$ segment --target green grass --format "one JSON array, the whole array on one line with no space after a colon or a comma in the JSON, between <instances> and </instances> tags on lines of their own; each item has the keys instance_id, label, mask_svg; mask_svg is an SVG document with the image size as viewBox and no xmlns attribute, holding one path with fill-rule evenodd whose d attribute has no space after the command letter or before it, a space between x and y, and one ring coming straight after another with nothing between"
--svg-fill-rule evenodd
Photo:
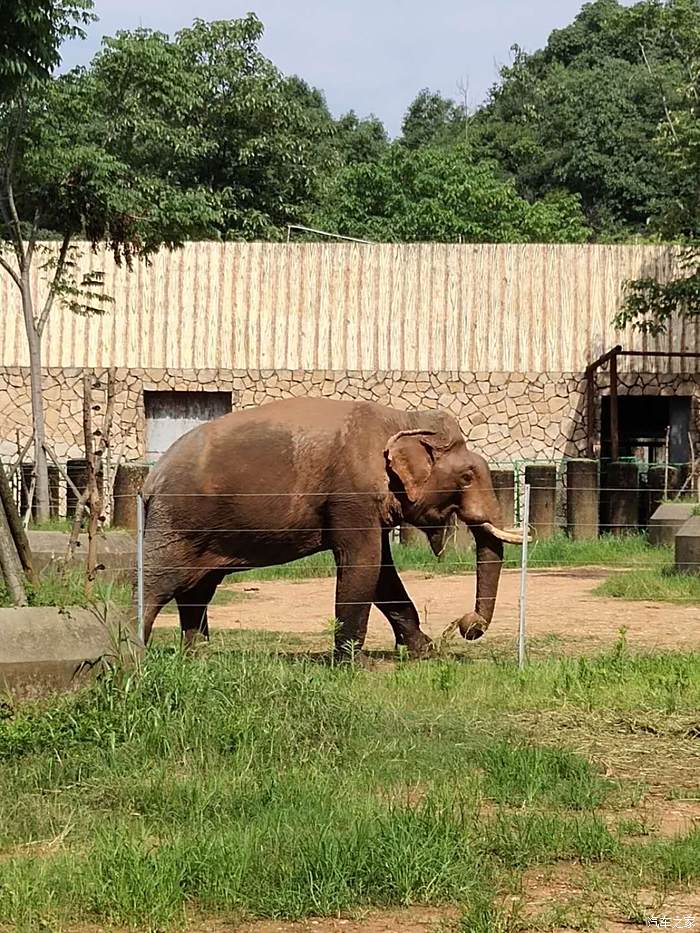
<instances>
[{"instance_id":1,"label":"green grass","mask_svg":"<svg viewBox=\"0 0 700 933\"><path fill-rule=\"evenodd\" d=\"M57 606L62 608L72 606L86 607L95 603L101 604L111 602L123 606L129 605L131 598L131 587L124 583L112 583L101 580L99 576L95 582L94 595L90 600L85 596L85 575L82 571L72 570L62 574L57 571L42 573L36 586L27 585L28 603L32 606ZM9 595L2 581L0 581L0 607L8 607L12 605Z\"/></svg>"},{"instance_id":2,"label":"green grass","mask_svg":"<svg viewBox=\"0 0 700 933\"><path fill-rule=\"evenodd\" d=\"M530 868L570 861L622 875L631 884L656 872L665 884L684 883L699 874L700 834L671 843L655 838L626 842L608 827L602 812L616 805L621 783L545 727L535 740L520 729L523 714L560 715L601 728L611 708L619 716L663 715L673 690L675 715L695 716L700 702L700 655L629 656L622 640L614 651L596 658L540 662L521 672L511 665L443 659L424 664L404 664L375 673L262 651L227 650L214 644L206 654L185 660L176 650L152 649L140 671L107 671L96 684L73 696L0 709L0 924L17 931L54 929L66 923L121 924L152 930L174 929L189 916L289 918L336 914L369 907L456 904L465 908L464 930L497 930L504 916L493 897Z\"/></svg>"},{"instance_id":3,"label":"green grass","mask_svg":"<svg viewBox=\"0 0 700 933\"><path fill-rule=\"evenodd\" d=\"M529 565L533 570L563 567L603 566L608 567L647 567L651 565L661 569L672 560L671 549L650 546L644 535L614 536L607 535L591 541L573 541L561 533L553 538L530 544ZM393 552L397 567L401 572L419 571L431 574L456 574L473 571L476 565L474 552L446 554L438 561L427 547L409 547L394 545ZM253 570L229 576L229 582L252 580L297 580L335 576L336 569L331 552L323 552L288 564ZM79 570L61 574L54 571L42 573L38 586L30 592L30 602L34 605L84 605L83 586L84 577ZM107 596L120 604L128 604L130 588L125 584L109 585L101 583L98 576L96 595L99 601ZM506 545L504 567L513 569L520 566L521 554L519 547ZM0 582L0 606L10 605L8 597ZM234 600L234 595L217 595L215 602L225 603Z\"/></svg>"},{"instance_id":4,"label":"green grass","mask_svg":"<svg viewBox=\"0 0 700 933\"><path fill-rule=\"evenodd\" d=\"M30 531L56 531L68 534L72 531L73 523L72 519L55 517L42 522L31 520L28 529ZM123 529L107 526L101 530L107 533L114 531L122 531ZM84 533L86 529L86 518L82 525L82 532Z\"/></svg>"},{"instance_id":5,"label":"green grass","mask_svg":"<svg viewBox=\"0 0 700 933\"><path fill-rule=\"evenodd\" d=\"M677 602L700 602L700 576L676 572L672 566L664 566L654 569L641 569L614 573L595 589L596 595L631 600L637 600Z\"/></svg>"},{"instance_id":6,"label":"green grass","mask_svg":"<svg viewBox=\"0 0 700 933\"><path fill-rule=\"evenodd\" d=\"M532 543L529 549L529 565L533 570L566 567L598 566L609 567L662 566L673 559L670 548L649 546L645 535L605 535L589 541L574 541L563 533L550 538ZM474 570L476 565L474 551L463 553L448 552L438 561L427 547L393 545L394 560L399 571L421 571L433 574L457 574ZM335 575L335 564L331 552L324 552L289 564L250 571L236 577L260 580L297 580ZM519 567L521 562L521 550L519 546L506 545L504 566L511 569Z\"/></svg>"}]
</instances>

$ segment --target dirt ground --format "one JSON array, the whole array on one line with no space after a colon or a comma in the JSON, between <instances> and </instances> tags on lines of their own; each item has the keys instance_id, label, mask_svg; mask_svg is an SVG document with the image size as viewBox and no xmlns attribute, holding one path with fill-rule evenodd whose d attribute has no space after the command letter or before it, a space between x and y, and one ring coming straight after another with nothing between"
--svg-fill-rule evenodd
<instances>
[{"instance_id":1,"label":"dirt ground","mask_svg":"<svg viewBox=\"0 0 700 933\"><path fill-rule=\"evenodd\" d=\"M691 650L700 648L700 610L698 606L601 598L593 595L593 590L608 575L602 570L572 569L566 571L536 572L529 574L527 589L527 634L533 645L551 636L596 648L618 640L620 627L626 627L629 648ZM228 605L213 605L210 609L211 630L244 629L301 636L315 642L328 644L328 620L333 616L334 578L301 581L237 582L234 587L243 597ZM459 576L432 576L416 572L406 572L402 578L420 614L422 627L433 638L438 637L451 621L473 606L475 574ZM520 577L518 571L505 571L502 576L494 623L479 645L513 643L517 636ZM366 647L370 649L388 649L393 647L392 632L384 616L373 606ZM163 614L158 621L159 626L177 626L177 615Z\"/></svg>"}]
</instances>

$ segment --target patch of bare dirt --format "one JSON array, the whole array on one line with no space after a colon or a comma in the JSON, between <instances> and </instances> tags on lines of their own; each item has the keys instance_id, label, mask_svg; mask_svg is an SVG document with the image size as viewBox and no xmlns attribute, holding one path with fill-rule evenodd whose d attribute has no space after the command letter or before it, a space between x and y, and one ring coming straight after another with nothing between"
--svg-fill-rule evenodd
<instances>
[{"instance_id":1,"label":"patch of bare dirt","mask_svg":"<svg viewBox=\"0 0 700 933\"><path fill-rule=\"evenodd\" d=\"M455 919L456 913L453 909L421 908L417 907L400 911L382 912L373 912L361 919L314 919L298 922L261 921L243 925L237 928L226 928L216 929L211 933L233 933L234 929L239 933L436 933L445 929L445 925ZM195 933L204 933L203 929Z\"/></svg>"},{"instance_id":2,"label":"patch of bare dirt","mask_svg":"<svg viewBox=\"0 0 700 933\"><path fill-rule=\"evenodd\" d=\"M527 636L533 641L551 636L598 648L617 640L621 626L627 628L627 640L632 649L700 649L700 614L697 606L604 599L593 595L592 590L607 577L603 571L580 569L576 570L532 573L528 580ZM334 578L308 580L255 582L255 592L246 592L247 598L231 605L213 605L209 614L212 631L240 629L304 636L324 644L328 644L328 621L334 614ZM422 628L433 638L438 637L452 620L473 605L475 574L430 577L416 571L401 575L421 617ZM485 647L490 643L515 641L518 625L519 573L505 570L502 577L494 623L484 638L473 644ZM371 612L367 644L368 649L389 649L393 647L392 631L384 618L374 606ZM177 626L177 617L165 615L159 618L159 626ZM470 650L459 638L454 645Z\"/></svg>"},{"instance_id":3,"label":"patch of bare dirt","mask_svg":"<svg viewBox=\"0 0 700 933\"><path fill-rule=\"evenodd\" d=\"M439 908L414 907L396 911L370 911L356 919L328 918L309 919L302 921L279 921L227 922L216 919L195 921L186 925L187 933L443 933L449 929L460 913L454 908L449 907ZM113 933L122 933L121 928L81 925L67 929L66 933Z\"/></svg>"},{"instance_id":4,"label":"patch of bare dirt","mask_svg":"<svg viewBox=\"0 0 700 933\"><path fill-rule=\"evenodd\" d=\"M700 888L675 892L662 896L658 892L642 890L629 894L617 892L598 881L591 883L581 865L564 863L550 868L525 872L519 893L506 899L505 905L520 921L519 929L546 930L550 933L571 933L582 930L594 930L598 933L640 933L655 928L700 930Z\"/></svg>"}]
</instances>

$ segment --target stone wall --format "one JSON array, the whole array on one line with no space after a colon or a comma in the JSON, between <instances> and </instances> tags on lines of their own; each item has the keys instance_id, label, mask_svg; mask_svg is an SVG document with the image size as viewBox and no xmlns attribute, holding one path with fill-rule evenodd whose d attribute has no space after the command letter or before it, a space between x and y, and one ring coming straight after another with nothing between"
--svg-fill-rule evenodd
<instances>
[{"instance_id":1,"label":"stone wall","mask_svg":"<svg viewBox=\"0 0 700 933\"><path fill-rule=\"evenodd\" d=\"M585 381L583 373L457 372L249 370L245 371L206 369L193 370L117 369L113 450L123 449L126 460L142 459L145 447L144 390L231 391L234 408L248 408L276 398L307 396L373 400L402 409L442 407L456 416L470 442L493 463L524 459L557 459L584 454L586 443L585 406ZM43 375L48 439L60 459L82 456L82 369L47 369ZM17 435L22 443L31 435L31 413L28 370L22 368L0 368L0 456L12 457L17 451ZM700 439L700 375L621 374L620 394L695 394L693 417L696 435ZM606 374L598 376L602 393L607 392ZM601 406L599 394L596 417L598 427Z\"/></svg>"}]
</instances>

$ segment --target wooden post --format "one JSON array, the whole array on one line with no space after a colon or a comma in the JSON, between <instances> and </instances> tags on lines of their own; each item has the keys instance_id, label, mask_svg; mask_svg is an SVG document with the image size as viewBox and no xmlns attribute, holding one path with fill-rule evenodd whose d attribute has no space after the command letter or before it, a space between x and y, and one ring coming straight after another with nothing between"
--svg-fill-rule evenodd
<instances>
[{"instance_id":1,"label":"wooden post","mask_svg":"<svg viewBox=\"0 0 700 933\"><path fill-rule=\"evenodd\" d=\"M107 372L106 405L101 428L93 431L92 422L92 412L100 410L101 406L93 403L92 388L92 375L85 373L83 380L83 420L87 473L87 481L85 493L89 510L88 529L87 527L88 545L86 567L86 584L85 589L88 596L92 594L97 568L97 537L101 524L104 520L103 510L104 498L98 479L104 457L109 448L109 441L113 414L115 385L113 370ZM79 526L80 517L76 509L76 522L73 527ZM93 440L98 438L97 449ZM97 387L101 387L98 380Z\"/></svg>"},{"instance_id":2,"label":"wooden post","mask_svg":"<svg viewBox=\"0 0 700 933\"><path fill-rule=\"evenodd\" d=\"M512 526L515 520L515 471L511 469L498 470L494 469L491 472L491 476L493 488L501 509L503 523L503 527L508 528Z\"/></svg>"},{"instance_id":3,"label":"wooden post","mask_svg":"<svg viewBox=\"0 0 700 933\"><path fill-rule=\"evenodd\" d=\"M574 540L582 540L598 537L599 512L598 461L586 459L572 459L567 462L567 486L566 497L568 534Z\"/></svg>"},{"instance_id":4,"label":"wooden post","mask_svg":"<svg viewBox=\"0 0 700 933\"><path fill-rule=\"evenodd\" d=\"M619 431L618 408L618 378L617 353L612 353L610 360L610 420L611 442L611 461L616 464L619 460Z\"/></svg>"},{"instance_id":5,"label":"wooden post","mask_svg":"<svg viewBox=\"0 0 700 933\"><path fill-rule=\"evenodd\" d=\"M538 540L552 537L556 532L556 498L557 470L555 465L539 465L535 464L526 466L525 473L525 484L530 487L529 512L529 522Z\"/></svg>"},{"instance_id":6,"label":"wooden post","mask_svg":"<svg viewBox=\"0 0 700 933\"><path fill-rule=\"evenodd\" d=\"M19 515L8 479L3 468L0 463L0 506L4 508L6 519L11 532L15 547L25 574L30 583L35 583L35 576L32 561L32 557L27 536Z\"/></svg>"},{"instance_id":7,"label":"wooden post","mask_svg":"<svg viewBox=\"0 0 700 933\"><path fill-rule=\"evenodd\" d=\"M592 460L594 456L594 445L595 435L594 431L595 413L595 371L590 365L586 370L586 395L587 429L587 457Z\"/></svg>"},{"instance_id":8,"label":"wooden post","mask_svg":"<svg viewBox=\"0 0 700 933\"><path fill-rule=\"evenodd\" d=\"M27 606L27 597L22 576L22 569L19 557L15 546L8 519L3 505L0 501L0 571L5 582L11 599L15 606Z\"/></svg>"},{"instance_id":9,"label":"wooden post","mask_svg":"<svg viewBox=\"0 0 700 933\"><path fill-rule=\"evenodd\" d=\"M635 462L617 462L609 464L606 473L606 483L608 497L606 531L616 536L638 531L639 525L639 468Z\"/></svg>"}]
</instances>

